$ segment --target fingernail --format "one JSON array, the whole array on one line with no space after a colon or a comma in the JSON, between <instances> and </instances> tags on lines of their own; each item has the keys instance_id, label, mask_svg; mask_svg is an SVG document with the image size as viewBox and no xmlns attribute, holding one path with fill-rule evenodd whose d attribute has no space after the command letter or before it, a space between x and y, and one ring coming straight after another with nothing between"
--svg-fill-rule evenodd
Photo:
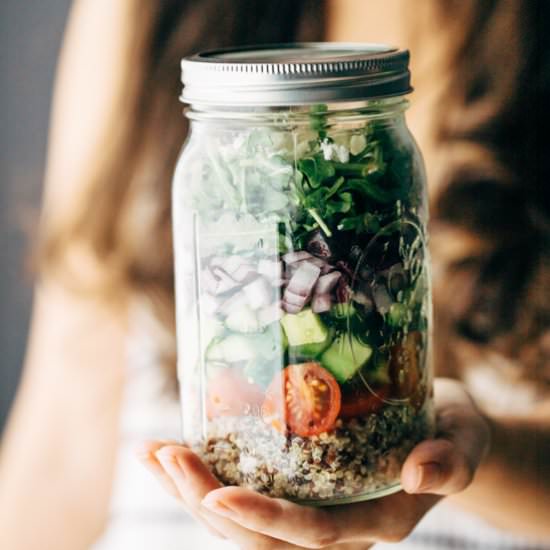
<instances>
[{"instance_id":1,"label":"fingernail","mask_svg":"<svg viewBox=\"0 0 550 550\"><path fill-rule=\"evenodd\" d=\"M238 512L233 509L221 500L214 499L210 499L206 497L202 500L201 505L208 509L210 511L229 519L237 519L239 515Z\"/></svg>"},{"instance_id":2,"label":"fingernail","mask_svg":"<svg viewBox=\"0 0 550 550\"><path fill-rule=\"evenodd\" d=\"M163 448L155 454L155 455L160 463L169 474L175 476L185 479L185 471L178 459L177 455L170 452L166 452Z\"/></svg>"},{"instance_id":3,"label":"fingernail","mask_svg":"<svg viewBox=\"0 0 550 550\"><path fill-rule=\"evenodd\" d=\"M433 462L428 462L419 466L417 470L417 485L414 492L419 493L427 492L437 486L441 477L441 467L439 463Z\"/></svg>"}]
</instances>

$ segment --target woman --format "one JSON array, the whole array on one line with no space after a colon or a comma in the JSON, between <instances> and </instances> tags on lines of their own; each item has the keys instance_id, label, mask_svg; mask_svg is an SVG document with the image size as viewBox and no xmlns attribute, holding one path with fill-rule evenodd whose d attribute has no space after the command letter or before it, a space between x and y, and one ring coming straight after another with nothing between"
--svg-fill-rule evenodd
<instances>
[{"instance_id":1,"label":"woman","mask_svg":"<svg viewBox=\"0 0 550 550\"><path fill-rule=\"evenodd\" d=\"M172 265L169 212L169 185L175 160L186 131L178 102L178 59L189 52L227 44L288 41L298 39L350 39L354 21L362 21L360 39L369 38L367 27L380 23L361 1L327 2L328 14L323 13L316 2L191 1L175 0L145 4L134 1L80 0L74 6L62 57L54 110L43 221L42 278L38 291L24 379L3 445L0 472L0 548L28 549L49 547L74 549L87 548L103 534L109 515L111 495L115 486L110 525L101 548L183 547L195 548L205 540L186 523L184 530L165 524L180 509L162 500L158 493L130 492L146 484L125 456L129 445L142 438L178 437L172 426L178 406L151 393L151 385L161 383L154 364L164 364L168 375L173 361ZM342 509L331 516L232 489L220 489L194 456L181 447L152 443L142 448L142 457L176 496L213 531L246 547L367 547L375 540L398 540L408 533L441 494L455 493L467 485L487 446L486 424L457 384L444 381L438 390L441 438L416 448L403 471L405 489L429 494L402 495ZM537 433L542 446L549 444L546 402L530 403L527 415L489 416L494 442L470 490L463 493L463 504L488 519L523 536L548 537L549 480L534 474L548 448L535 448L527 435L519 455L515 445L517 434ZM463 321L475 320L477 301L468 295L469 311L446 305L453 317L444 320L445 334L437 340L454 340L461 328L460 350L475 340L462 330ZM483 272L482 265L459 261L472 256L469 245L444 262L462 267L457 275L467 280ZM469 20L463 21L471 33L481 21L494 28L493 12L508 2L494 2L481 14L470 3ZM454 229L462 227L463 211L450 209L457 201L440 199L439 219ZM428 456L443 467L430 484L414 475ZM472 56L456 39L463 36L456 29L455 58L448 60L460 84L460 73L454 70ZM465 16L458 2L439 26L442 37L455 18ZM337 518L351 522L353 540L340 540ZM441 197L452 197L462 179L449 181ZM440 131L436 143L453 143L457 135ZM493 349L494 337L467 347ZM517 488L515 510L507 509L508 495ZM241 517L228 518L228 507L238 507ZM439 151L427 146L429 166ZM476 234L475 244L486 245L485 234ZM133 505L141 500L155 502L148 508ZM471 101L468 93L449 104ZM155 405L145 410L144 392ZM532 246L533 253L540 259L544 248ZM428 21L434 21L435 9L430 3ZM372 517L393 521L372 525ZM404 6L392 2L396 17ZM443 288L441 295L449 300L452 294ZM536 287L525 277L525 289ZM119 446L119 421L124 441ZM470 144L468 131L460 139ZM182 480L182 471L187 472L187 486ZM129 354L125 345L131 333ZM466 358L455 359L461 367Z\"/></svg>"}]
</instances>

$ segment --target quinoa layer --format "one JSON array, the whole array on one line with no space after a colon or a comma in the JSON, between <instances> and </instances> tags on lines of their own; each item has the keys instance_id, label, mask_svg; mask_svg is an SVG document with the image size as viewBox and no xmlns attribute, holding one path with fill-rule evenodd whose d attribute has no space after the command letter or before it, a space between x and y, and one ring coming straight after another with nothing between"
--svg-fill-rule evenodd
<instances>
[{"instance_id":1,"label":"quinoa layer","mask_svg":"<svg viewBox=\"0 0 550 550\"><path fill-rule=\"evenodd\" d=\"M266 424L258 417L221 417L209 422L207 443L195 449L224 485L236 485L249 488L273 497L282 497L301 501L334 500L377 493L399 483L401 467L407 455L416 444L429 435L429 421L426 413L418 413L408 406L389 406L375 414L343 421L339 418L334 429L329 432L307 438L292 435L284 436Z\"/></svg>"}]
</instances>

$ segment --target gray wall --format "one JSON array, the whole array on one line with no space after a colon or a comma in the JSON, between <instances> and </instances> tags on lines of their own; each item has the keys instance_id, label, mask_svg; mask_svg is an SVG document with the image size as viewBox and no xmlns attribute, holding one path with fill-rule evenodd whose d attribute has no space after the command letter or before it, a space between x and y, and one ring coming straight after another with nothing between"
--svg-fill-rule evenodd
<instances>
[{"instance_id":1,"label":"gray wall","mask_svg":"<svg viewBox=\"0 0 550 550\"><path fill-rule=\"evenodd\" d=\"M32 296L32 283L25 266L30 236L35 225L40 199L52 86L56 61L70 0L0 0L0 432L3 425L17 385L24 353Z\"/></svg>"}]
</instances>

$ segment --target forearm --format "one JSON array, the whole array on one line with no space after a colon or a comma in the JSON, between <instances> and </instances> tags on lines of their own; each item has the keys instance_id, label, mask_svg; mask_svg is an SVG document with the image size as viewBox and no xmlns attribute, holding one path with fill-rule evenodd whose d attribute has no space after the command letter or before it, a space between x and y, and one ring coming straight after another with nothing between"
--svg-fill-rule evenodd
<instances>
[{"instance_id":1,"label":"forearm","mask_svg":"<svg viewBox=\"0 0 550 550\"><path fill-rule=\"evenodd\" d=\"M550 516L550 415L547 410L528 418L494 417L488 418L492 428L492 442L490 452L477 473L473 484L464 492L454 497L453 500L473 512L481 516L499 528L535 538L550 538L550 524L548 520Z\"/></svg>"}]
</instances>

